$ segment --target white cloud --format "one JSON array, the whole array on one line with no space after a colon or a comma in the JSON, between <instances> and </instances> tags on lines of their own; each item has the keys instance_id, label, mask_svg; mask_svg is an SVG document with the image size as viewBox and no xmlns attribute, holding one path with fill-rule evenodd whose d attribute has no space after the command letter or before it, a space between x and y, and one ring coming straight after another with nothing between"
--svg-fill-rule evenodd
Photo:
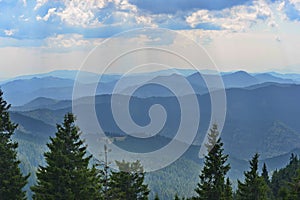
<instances>
[{"instance_id":1,"label":"white cloud","mask_svg":"<svg viewBox=\"0 0 300 200\"><path fill-rule=\"evenodd\" d=\"M270 26L274 26L277 24L274 20L274 15L272 10L268 4L263 0L257 0L253 2L253 5L243 5L235 6L231 8L227 8L220 11L199 10L193 13L186 18L186 22L193 28L202 23L206 23L213 24L221 28L226 30L237 31L244 31L260 21L266 21Z\"/></svg>"},{"instance_id":2,"label":"white cloud","mask_svg":"<svg viewBox=\"0 0 300 200\"><path fill-rule=\"evenodd\" d=\"M300 8L300 0L289 0L289 2L295 6L295 8L299 10Z\"/></svg>"},{"instance_id":3,"label":"white cloud","mask_svg":"<svg viewBox=\"0 0 300 200\"><path fill-rule=\"evenodd\" d=\"M138 10L136 6L129 3L128 0L113 0L114 4L115 4L117 9L119 10L128 11L132 12L137 13Z\"/></svg>"},{"instance_id":4,"label":"white cloud","mask_svg":"<svg viewBox=\"0 0 300 200\"><path fill-rule=\"evenodd\" d=\"M96 16L95 13L105 7L110 1L111 0L87 0L89 1L75 0L72 1L68 0L63 0L65 7L65 8L60 10L56 12L56 15L60 17L62 21L70 25L75 26L83 26L81 27L95 26L100 25L99 21L98 21Z\"/></svg>"},{"instance_id":5,"label":"white cloud","mask_svg":"<svg viewBox=\"0 0 300 200\"><path fill-rule=\"evenodd\" d=\"M50 8L47 13L44 17L42 17L38 15L36 18L36 20L39 20L37 21L41 20L48 21L48 19L49 19L51 15L55 14L56 8Z\"/></svg>"},{"instance_id":6,"label":"white cloud","mask_svg":"<svg viewBox=\"0 0 300 200\"><path fill-rule=\"evenodd\" d=\"M65 49L88 48L92 48L99 44L104 40L102 39L86 39L80 34L60 34L53 37L47 38L45 42L45 47L43 48L52 49Z\"/></svg>"},{"instance_id":7,"label":"white cloud","mask_svg":"<svg viewBox=\"0 0 300 200\"><path fill-rule=\"evenodd\" d=\"M11 30L4 30L4 34L7 36L13 36L16 32L18 30L14 29L9 29Z\"/></svg>"},{"instance_id":8,"label":"white cloud","mask_svg":"<svg viewBox=\"0 0 300 200\"><path fill-rule=\"evenodd\" d=\"M36 20L42 20L46 21L53 15L57 16L65 23L71 26L77 26L85 28L96 27L102 26L107 19L112 19L113 23L109 25L121 25L125 22L129 24L135 24L155 27L152 21L153 16L146 15L137 8L137 6L130 4L128 0L90 0L86 1L78 0L60 0L65 5L60 8L50 8L45 16L36 15ZM37 0L37 3L34 9L36 10L49 1L47 0ZM108 13L108 14L101 17L99 15L103 9L107 8L109 4L113 6L104 11Z\"/></svg>"},{"instance_id":9,"label":"white cloud","mask_svg":"<svg viewBox=\"0 0 300 200\"><path fill-rule=\"evenodd\" d=\"M152 27L156 27L157 26L153 23L153 19L155 16L146 15L139 10L136 6L129 3L128 0L113 0L114 6L115 4L116 14L118 15L112 14L115 16L117 16L117 18L124 21L125 22L131 22L148 26Z\"/></svg>"},{"instance_id":10,"label":"white cloud","mask_svg":"<svg viewBox=\"0 0 300 200\"><path fill-rule=\"evenodd\" d=\"M41 7L46 3L49 1L47 0L37 0L36 6L34 8L35 11L39 9Z\"/></svg>"}]
</instances>

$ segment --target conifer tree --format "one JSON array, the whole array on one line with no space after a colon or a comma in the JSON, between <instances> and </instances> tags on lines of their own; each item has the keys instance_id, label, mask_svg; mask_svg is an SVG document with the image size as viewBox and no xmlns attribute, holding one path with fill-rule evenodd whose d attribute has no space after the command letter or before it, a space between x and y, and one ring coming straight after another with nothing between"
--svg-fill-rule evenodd
<instances>
[{"instance_id":1,"label":"conifer tree","mask_svg":"<svg viewBox=\"0 0 300 200\"><path fill-rule=\"evenodd\" d=\"M228 177L226 180L226 184L224 194L222 198L222 200L231 200L233 199L233 195L231 183Z\"/></svg>"},{"instance_id":2,"label":"conifer tree","mask_svg":"<svg viewBox=\"0 0 300 200\"><path fill-rule=\"evenodd\" d=\"M265 162L262 169L262 173L261 176L262 176L264 180L267 184L268 186L270 183L270 181L267 168Z\"/></svg>"},{"instance_id":3,"label":"conifer tree","mask_svg":"<svg viewBox=\"0 0 300 200\"><path fill-rule=\"evenodd\" d=\"M89 168L89 163L92 156L86 156L86 147L80 137L79 128L75 126L75 117L70 113L66 114L62 125L57 125L57 131L55 135L47 145L50 150L44 154L46 161L46 166L40 166L37 173L37 185L32 187L32 191L34 192L33 199L40 200L49 200L58 199L71 200L78 199L83 200L87 199L91 200L95 199L96 200L101 199L100 190L101 190L100 179L95 168L96 167Z\"/></svg>"},{"instance_id":4,"label":"conifer tree","mask_svg":"<svg viewBox=\"0 0 300 200\"><path fill-rule=\"evenodd\" d=\"M258 173L258 162L259 154L255 154L251 161L250 162L250 170L245 172L244 173L245 179L244 183L238 181L237 200L266 200L269 198L267 197L268 191L267 186L264 180Z\"/></svg>"},{"instance_id":5,"label":"conifer tree","mask_svg":"<svg viewBox=\"0 0 300 200\"><path fill-rule=\"evenodd\" d=\"M229 190L231 190L231 186L226 184L225 180L227 172L228 172L231 166L227 163L228 155L224 155L223 143L222 143L220 138L218 139L219 134L218 129L216 124L214 124L209 133L208 138L208 143L206 146L209 154L205 156L204 166L199 177L200 177L200 181L197 185L196 192L199 195L193 199L206 200L218 200L222 199L226 196L225 193L229 194Z\"/></svg>"},{"instance_id":6,"label":"conifer tree","mask_svg":"<svg viewBox=\"0 0 300 200\"><path fill-rule=\"evenodd\" d=\"M159 197L157 193L156 192L154 200L159 200Z\"/></svg>"},{"instance_id":7,"label":"conifer tree","mask_svg":"<svg viewBox=\"0 0 300 200\"><path fill-rule=\"evenodd\" d=\"M12 200L12 199L16 200L25 199L26 195L25 191L23 191L24 186L27 184L27 180L29 176L23 176L20 170L19 166L20 162L17 158L17 153L18 143L12 141L12 136L17 127L17 124L12 123L10 119L9 110L11 105L6 102L3 98L3 93L0 89L0 158L1 156L0 163L0 199L5 200Z\"/></svg>"},{"instance_id":8,"label":"conifer tree","mask_svg":"<svg viewBox=\"0 0 300 200\"><path fill-rule=\"evenodd\" d=\"M145 174L142 166L139 161L134 162L132 163L126 162L123 160L122 162L116 161L117 167L118 165L119 171L117 172L111 172L110 180L109 181L108 185L109 185L108 189L107 194L109 197L109 199L120 200L128 199L137 200L147 200L150 191L149 191L148 187L144 182L144 178Z\"/></svg>"}]
</instances>

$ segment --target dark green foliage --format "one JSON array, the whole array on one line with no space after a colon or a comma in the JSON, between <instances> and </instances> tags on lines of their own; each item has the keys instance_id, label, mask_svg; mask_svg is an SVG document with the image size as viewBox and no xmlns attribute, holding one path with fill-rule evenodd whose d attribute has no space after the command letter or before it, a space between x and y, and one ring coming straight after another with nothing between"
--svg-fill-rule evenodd
<instances>
[{"instance_id":1,"label":"dark green foliage","mask_svg":"<svg viewBox=\"0 0 300 200\"><path fill-rule=\"evenodd\" d=\"M143 168L139 161L134 162L132 163L126 162L123 160L122 162L116 161L117 167L118 165L119 171L117 172L112 172L110 178L108 185L109 187L107 193L107 194L109 198L107 199L122 200L126 200L124 199L133 200L146 200L148 199L149 191L148 186L144 184L144 178L145 172L144 174Z\"/></svg>"},{"instance_id":2,"label":"dark green foliage","mask_svg":"<svg viewBox=\"0 0 300 200\"><path fill-rule=\"evenodd\" d=\"M159 197L157 193L156 192L154 200L159 200Z\"/></svg>"},{"instance_id":3,"label":"dark green foliage","mask_svg":"<svg viewBox=\"0 0 300 200\"><path fill-rule=\"evenodd\" d=\"M298 177L297 176L297 172L300 167L300 162L297 156L293 154L292 154L290 158L290 162L289 163L285 168L281 169L278 171L276 170L273 174L271 182L271 188L273 192L274 196L279 197L282 199L286 198L288 189L288 183L292 182L294 178Z\"/></svg>"},{"instance_id":4,"label":"dark green foliage","mask_svg":"<svg viewBox=\"0 0 300 200\"><path fill-rule=\"evenodd\" d=\"M233 195L231 183L228 177L226 180L226 184L223 198L221 199L224 200L231 200L233 199Z\"/></svg>"},{"instance_id":5,"label":"dark green foliage","mask_svg":"<svg viewBox=\"0 0 300 200\"><path fill-rule=\"evenodd\" d=\"M271 185L269 175L267 168L267 165L264 163L263 165L262 172L261 176L264 181L266 185L267 195L268 199L274 199L273 193L270 187L271 187Z\"/></svg>"},{"instance_id":6,"label":"dark green foliage","mask_svg":"<svg viewBox=\"0 0 300 200\"><path fill-rule=\"evenodd\" d=\"M289 163L285 168L281 169L278 171L276 170L273 174L271 182L271 186L276 199L281 200L289 200L300 199L300 162L297 156L293 154L292 154L290 158L290 162Z\"/></svg>"},{"instance_id":7,"label":"dark green foliage","mask_svg":"<svg viewBox=\"0 0 300 200\"><path fill-rule=\"evenodd\" d=\"M251 161L250 162L250 170L245 172L244 173L245 179L243 183L239 181L238 180L237 200L264 200L268 199L268 189L267 185L264 180L258 173L258 162L259 154L255 154Z\"/></svg>"},{"instance_id":8,"label":"dark green foliage","mask_svg":"<svg viewBox=\"0 0 300 200\"><path fill-rule=\"evenodd\" d=\"M102 188L103 198L104 200L108 200L109 199L107 191L108 191L108 187L110 172L110 168L109 166L110 162L108 162L108 154L111 150L106 147L108 146L104 145L104 160L99 162L101 163L97 165L101 167L101 169L98 169L98 174L99 174L101 178Z\"/></svg>"},{"instance_id":9,"label":"dark green foliage","mask_svg":"<svg viewBox=\"0 0 300 200\"><path fill-rule=\"evenodd\" d=\"M161 169L157 171L147 173L145 177L145 182L149 185L149 189L150 189L152 193L149 197L153 199L156 192L159 196L159 198L163 200L168 199L173 199L175 194L181 197L190 197L195 194L194 190L199 178L198 179L199 172L201 168L198 163L188 159L182 157L170 165L165 168ZM199 152L199 147L195 151Z\"/></svg>"},{"instance_id":10,"label":"dark green foliage","mask_svg":"<svg viewBox=\"0 0 300 200\"><path fill-rule=\"evenodd\" d=\"M265 163L264 162L262 170L262 174L261 175L267 185L271 184L270 183L270 181L267 168Z\"/></svg>"},{"instance_id":11,"label":"dark green foliage","mask_svg":"<svg viewBox=\"0 0 300 200\"><path fill-rule=\"evenodd\" d=\"M62 125L57 125L57 131L54 138L50 138L51 142L47 144L49 151L44 154L46 161L46 166L40 166L37 173L37 185L32 187L32 191L34 192L33 199L41 200L64 199L64 200L85 199L101 199L100 191L101 187L100 183L100 179L94 166L91 170L88 166L92 156L86 156L86 147L80 137L80 133L78 127L75 126L75 117L69 112L65 117Z\"/></svg>"},{"instance_id":12,"label":"dark green foliage","mask_svg":"<svg viewBox=\"0 0 300 200\"><path fill-rule=\"evenodd\" d=\"M292 182L289 183L289 188L290 188L289 192L290 191L288 195L287 195L289 200L300 199L300 169L298 169L297 173L298 173L297 177L293 178Z\"/></svg>"},{"instance_id":13,"label":"dark green foliage","mask_svg":"<svg viewBox=\"0 0 300 200\"><path fill-rule=\"evenodd\" d=\"M228 199L228 197L225 197L231 188L230 185L226 185L225 179L226 175L230 168L230 164L226 164L229 155L224 155L223 142L222 144L221 139L218 139L219 134L216 123L214 124L209 133L208 138L208 144L206 144L207 149L209 152L205 157L204 166L199 177L200 177L200 181L197 185L196 192L199 195L194 199L205 200L213 200Z\"/></svg>"},{"instance_id":14,"label":"dark green foliage","mask_svg":"<svg viewBox=\"0 0 300 200\"><path fill-rule=\"evenodd\" d=\"M14 132L17 127L17 125L11 122L8 110L11 106L2 98L3 93L0 89L0 158L1 156L0 163L0 200L16 200L25 199L26 195L22 188L27 184L27 180L29 176L23 176L20 170L19 166L20 162L17 158L17 153L18 143L12 141L12 136Z\"/></svg>"}]
</instances>

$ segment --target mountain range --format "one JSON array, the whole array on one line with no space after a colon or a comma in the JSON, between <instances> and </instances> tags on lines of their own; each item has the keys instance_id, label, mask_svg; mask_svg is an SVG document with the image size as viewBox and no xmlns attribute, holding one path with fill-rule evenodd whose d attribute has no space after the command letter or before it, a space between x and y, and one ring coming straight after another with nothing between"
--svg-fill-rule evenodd
<instances>
[{"instance_id":1,"label":"mountain range","mask_svg":"<svg viewBox=\"0 0 300 200\"><path fill-rule=\"evenodd\" d=\"M299 121L300 105L300 75L294 74L263 73L253 74L242 71L227 73L222 73L227 101L226 121L221 136L224 143L225 151L229 155L232 168L229 174L234 181L240 178L248 167L248 161L256 151L261 154L261 163L266 162L270 172L287 164L290 153L300 153L300 125ZM147 179L154 192L162 192L156 190L155 183L159 179L163 184L170 185L171 190L180 192L182 197L192 195L191 185L184 186L180 181L172 186L166 179L171 179L170 171L179 175L178 179L186 179L186 173L180 173L180 166L184 166L194 174L198 174L202 161L198 156L201 144L211 118L210 97L206 84L200 73L192 71L183 71L183 73L176 73L166 71L147 74L135 74L124 77L127 83L122 86L122 92L118 97L120 102L127 98L132 87L138 82L144 85L133 93L130 97L130 102L129 106L132 119L138 124L144 126L150 123L148 112L152 105L159 104L163 106L168 116L164 127L157 135L148 139L140 139L129 136L119 128L113 117L111 109L111 101L113 89L121 75L105 75L98 85L95 97L88 97L84 95L73 102L82 109L86 109L86 104L91 98L95 98L95 107L100 125L109 137L122 137L122 140L113 140L116 144L125 149L138 152L150 151L161 148L171 140L177 131L181 113L177 98L168 88L152 83L157 81L164 80L180 87L176 82L179 76L184 77L190 84L196 93L200 111L200 119L198 132L193 144L187 151L182 158L166 168L149 174ZM74 71L59 71L46 74L21 77L2 82L1 87L7 101L13 105L11 112L11 119L19 125L14 139L18 141L20 146L20 151L19 155L23 161L23 170L33 172L40 164L44 163L42 153L46 150L45 145L56 130L56 124L61 123L65 114L72 111L72 97L73 87L76 77ZM88 89L93 85L97 75L92 73L85 73L88 80L80 83ZM183 89L181 89L181 98L190 98L190 94ZM207 73L205 78L216 78L214 73ZM190 184L197 184L197 176ZM187 109L194 109L193 105L189 105ZM86 119L86 125L89 126L89 119ZM213 86L213 90L221 89ZM96 132L92 128L89 132ZM34 175L30 180L34 182ZM168 200L168 193L164 197Z\"/></svg>"},{"instance_id":2,"label":"mountain range","mask_svg":"<svg viewBox=\"0 0 300 200\"><path fill-rule=\"evenodd\" d=\"M107 94L112 94L117 82L122 78L123 83L120 87L119 91L122 91L122 94L129 94L130 88L134 87L139 83L144 85L150 82L154 82L162 80L167 80L175 86L179 76L183 77L190 83L196 94L204 94L208 92L208 87L203 77L213 80L216 76L215 73L208 74L208 71L201 73L191 70L175 70L171 71L162 71L149 73L133 74L122 77L121 75L115 74L106 74L101 76L101 81L98 80L101 75L89 72L80 72L80 82L76 79L78 71L58 71L42 74L22 76L4 81L0 83L0 87L4 92L5 98L14 106L21 106L37 98L41 97L59 100L72 100L73 86L75 82L85 88L83 91L91 90L96 83L96 95ZM225 88L242 88L267 83L292 84L296 84L300 83L300 77L295 74L287 74L287 75L275 73L250 74L243 71L236 71L238 72L226 73L221 73ZM140 94L140 91L135 91L134 96L140 97L163 96L172 96L172 94L166 92L162 86L156 85L152 85L154 93L145 93ZM220 86L209 85L210 89L219 89ZM186 91L182 88L181 95L187 95ZM83 97L88 94L83 92L80 97Z\"/></svg>"}]
</instances>

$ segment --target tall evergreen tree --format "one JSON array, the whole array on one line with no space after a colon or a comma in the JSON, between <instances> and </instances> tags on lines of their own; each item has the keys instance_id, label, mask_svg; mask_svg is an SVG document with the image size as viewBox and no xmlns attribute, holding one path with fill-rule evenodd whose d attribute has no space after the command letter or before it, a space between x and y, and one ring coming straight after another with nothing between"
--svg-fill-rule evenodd
<instances>
[{"instance_id":1,"label":"tall evergreen tree","mask_svg":"<svg viewBox=\"0 0 300 200\"><path fill-rule=\"evenodd\" d=\"M150 191L149 191L148 187L144 182L144 178L145 174L142 166L139 161L133 162L134 163L125 162L124 160L121 162L116 161L117 167L118 165L119 171L117 172L112 172L110 177L108 190L107 193L108 197L109 195L109 199L120 200L128 199L129 200L147 200Z\"/></svg>"},{"instance_id":2,"label":"tall evergreen tree","mask_svg":"<svg viewBox=\"0 0 300 200\"><path fill-rule=\"evenodd\" d=\"M231 188L225 181L226 175L230 168L230 164L227 164L228 155L224 155L223 143L222 143L220 137L218 140L219 134L218 129L216 124L214 124L209 133L208 138L208 143L206 146L209 154L205 156L204 166L199 177L200 177L200 181L197 186L195 190L198 196L193 199L206 200L216 200L225 199L226 195L225 193L228 193L229 187Z\"/></svg>"},{"instance_id":3,"label":"tall evergreen tree","mask_svg":"<svg viewBox=\"0 0 300 200\"><path fill-rule=\"evenodd\" d=\"M19 166L20 162L17 158L17 153L18 143L12 141L12 136L14 132L17 127L17 125L11 122L9 114L9 110L10 106L2 97L3 93L0 89L0 158L1 156L0 163L0 199L5 200L12 200L12 199L16 200L25 199L26 195L22 188L27 184L27 180L29 176L23 176L20 170Z\"/></svg>"},{"instance_id":4,"label":"tall evergreen tree","mask_svg":"<svg viewBox=\"0 0 300 200\"><path fill-rule=\"evenodd\" d=\"M274 197L273 192L271 188L271 184L270 180L269 175L266 164L264 163L263 165L262 172L261 176L265 183L265 186L267 194L267 198L270 199L274 199Z\"/></svg>"},{"instance_id":5,"label":"tall evergreen tree","mask_svg":"<svg viewBox=\"0 0 300 200\"><path fill-rule=\"evenodd\" d=\"M222 200L231 200L233 199L233 195L231 183L228 177L226 180L226 185L223 197L222 196Z\"/></svg>"},{"instance_id":6,"label":"tall evergreen tree","mask_svg":"<svg viewBox=\"0 0 300 200\"><path fill-rule=\"evenodd\" d=\"M263 165L262 172L261 176L262 176L264 180L267 184L268 186L270 183L270 181L267 168L265 162Z\"/></svg>"},{"instance_id":7,"label":"tall evergreen tree","mask_svg":"<svg viewBox=\"0 0 300 200\"><path fill-rule=\"evenodd\" d=\"M245 172L244 171L245 179L244 183L238 181L237 200L264 200L268 199L268 191L267 186L264 180L258 173L258 162L259 154L255 154L251 161L250 162L250 170Z\"/></svg>"},{"instance_id":8,"label":"tall evergreen tree","mask_svg":"<svg viewBox=\"0 0 300 200\"><path fill-rule=\"evenodd\" d=\"M108 185L110 172L110 162L108 160L108 154L111 150L106 147L108 146L104 145L104 160L99 162L101 163L98 165L101 166L102 169L98 169L100 177L101 177L102 188L103 198L105 200L109 200L109 198L107 194L108 189Z\"/></svg>"},{"instance_id":9,"label":"tall evergreen tree","mask_svg":"<svg viewBox=\"0 0 300 200\"><path fill-rule=\"evenodd\" d=\"M87 199L92 200L101 199L100 190L101 190L100 179L95 168L89 168L89 163L92 156L86 156L86 147L80 137L79 128L75 126L75 117L70 113L66 114L62 125L57 125L57 131L54 138L50 138L51 142L47 144L49 151L44 154L47 165L39 167L37 175L37 185L32 187L32 191L34 192L33 199L42 200L49 200L58 199L71 200L78 199L83 200Z\"/></svg>"}]
</instances>

